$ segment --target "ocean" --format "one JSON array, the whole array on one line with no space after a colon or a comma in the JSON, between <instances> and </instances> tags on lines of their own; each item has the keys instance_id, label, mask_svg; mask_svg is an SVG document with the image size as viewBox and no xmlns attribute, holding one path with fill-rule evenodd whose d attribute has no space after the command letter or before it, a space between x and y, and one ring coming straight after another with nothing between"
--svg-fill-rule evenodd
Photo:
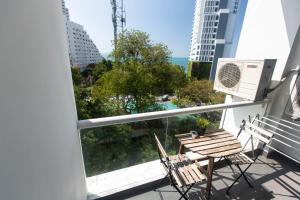
<instances>
[{"instance_id":1,"label":"ocean","mask_svg":"<svg viewBox=\"0 0 300 200\"><path fill-rule=\"evenodd\" d=\"M186 57L171 57L170 60L172 64L174 64L182 66L185 68L185 72L187 73L188 67L188 58ZM109 54L102 54L102 55L106 60Z\"/></svg>"},{"instance_id":2,"label":"ocean","mask_svg":"<svg viewBox=\"0 0 300 200\"><path fill-rule=\"evenodd\" d=\"M171 57L171 63L182 66L185 68L185 72L187 73L188 67L188 58L186 57Z\"/></svg>"}]
</instances>

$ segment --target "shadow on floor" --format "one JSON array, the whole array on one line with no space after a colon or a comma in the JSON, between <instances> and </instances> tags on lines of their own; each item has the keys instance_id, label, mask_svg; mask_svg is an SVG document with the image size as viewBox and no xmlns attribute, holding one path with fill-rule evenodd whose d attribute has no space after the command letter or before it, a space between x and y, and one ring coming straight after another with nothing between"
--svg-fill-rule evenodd
<instances>
[{"instance_id":1,"label":"shadow on floor","mask_svg":"<svg viewBox=\"0 0 300 200\"><path fill-rule=\"evenodd\" d=\"M245 200L260 199L264 200L275 199L300 199L300 165L276 153L271 155L266 158L264 156L260 156L256 163L251 166L246 174L252 184L253 184L254 188L250 188L247 184L244 179L241 178L233 187L230 192L230 196L226 196L226 190L238 175L238 171L234 167L235 173L227 166L223 163L218 163L213 175L212 190L212 194L211 199L220 200L228 199ZM126 193L100 199L106 200L111 199L148 200L172 200L179 199L180 196L178 192L167 183L163 186L154 191L153 190L155 183L142 188L138 188L125 194ZM204 194L206 184L201 184L193 187L188 194L188 198L191 200L196 200L205 199Z\"/></svg>"}]
</instances>

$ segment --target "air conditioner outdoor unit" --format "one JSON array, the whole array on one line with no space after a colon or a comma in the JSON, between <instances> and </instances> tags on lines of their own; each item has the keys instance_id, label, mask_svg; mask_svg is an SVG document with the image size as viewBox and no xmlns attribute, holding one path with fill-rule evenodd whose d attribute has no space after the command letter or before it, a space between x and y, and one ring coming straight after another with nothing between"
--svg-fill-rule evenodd
<instances>
[{"instance_id":1,"label":"air conditioner outdoor unit","mask_svg":"<svg viewBox=\"0 0 300 200\"><path fill-rule=\"evenodd\" d=\"M222 92L246 99L256 101L264 99L266 95L266 89L268 89L276 62L276 59L254 60L240 60L232 58L219 58L218 61L215 79L214 84L214 90Z\"/></svg>"}]
</instances>

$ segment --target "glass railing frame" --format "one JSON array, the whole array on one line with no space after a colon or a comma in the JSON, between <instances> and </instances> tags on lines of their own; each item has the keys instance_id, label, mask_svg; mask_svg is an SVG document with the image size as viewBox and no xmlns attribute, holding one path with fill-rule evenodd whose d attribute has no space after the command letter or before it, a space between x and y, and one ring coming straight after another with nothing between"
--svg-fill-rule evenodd
<instances>
[{"instance_id":1,"label":"glass railing frame","mask_svg":"<svg viewBox=\"0 0 300 200\"><path fill-rule=\"evenodd\" d=\"M226 103L211 105L200 106L185 108L170 110L159 111L143 113L135 114L124 115L108 117L80 120L78 121L77 126L78 130L101 127L104 126L117 125L135 122L166 118L180 116L180 115L197 114L208 112L221 110L240 107L244 107L256 105L265 105L271 102L271 99L266 99L262 101L243 101Z\"/></svg>"}]
</instances>

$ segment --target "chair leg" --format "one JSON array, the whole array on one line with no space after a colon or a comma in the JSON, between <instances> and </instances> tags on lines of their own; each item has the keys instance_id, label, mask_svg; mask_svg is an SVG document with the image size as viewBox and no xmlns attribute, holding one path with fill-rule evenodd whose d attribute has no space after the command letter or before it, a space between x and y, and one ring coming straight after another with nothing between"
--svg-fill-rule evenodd
<instances>
[{"instance_id":1,"label":"chair leg","mask_svg":"<svg viewBox=\"0 0 300 200\"><path fill-rule=\"evenodd\" d=\"M173 186L181 195L180 199L183 198L186 200L188 200L185 196L184 194L176 185L172 184Z\"/></svg>"},{"instance_id":2,"label":"chair leg","mask_svg":"<svg viewBox=\"0 0 300 200\"><path fill-rule=\"evenodd\" d=\"M181 198L185 198L183 199L188 200L184 195L184 193L179 189L174 181L172 176L170 174L170 178L171 184L181 195Z\"/></svg>"},{"instance_id":3,"label":"chair leg","mask_svg":"<svg viewBox=\"0 0 300 200\"><path fill-rule=\"evenodd\" d=\"M250 166L248 166L243 172L239 165L236 165L240 171L245 180L248 184L250 188L254 188L253 187L250 183L248 179L245 174L246 170L251 166L251 163Z\"/></svg>"},{"instance_id":4,"label":"chair leg","mask_svg":"<svg viewBox=\"0 0 300 200\"><path fill-rule=\"evenodd\" d=\"M183 198L187 198L185 196L189 190L193 187L194 184L193 184L188 188L187 189L182 195L179 199L180 200Z\"/></svg>"},{"instance_id":5,"label":"chair leg","mask_svg":"<svg viewBox=\"0 0 300 200\"><path fill-rule=\"evenodd\" d=\"M253 163L249 164L245 170L243 172L241 169L239 166L240 165L236 165L240 171L241 173L229 187L226 191L226 194L229 195L229 192L230 190L237 181L243 176L248 184L249 186L249 187L253 188L253 187L250 183L247 178L244 174L250 167L252 164Z\"/></svg>"},{"instance_id":6,"label":"chair leg","mask_svg":"<svg viewBox=\"0 0 300 200\"><path fill-rule=\"evenodd\" d=\"M226 191L226 194L229 195L229 192L230 190L233 186L238 180L242 175L239 175L239 177L235 179L235 181L230 185Z\"/></svg>"},{"instance_id":7,"label":"chair leg","mask_svg":"<svg viewBox=\"0 0 300 200\"><path fill-rule=\"evenodd\" d=\"M164 181L168 178L168 174L154 187L153 191L156 191L158 187L159 188L161 186Z\"/></svg>"}]
</instances>

